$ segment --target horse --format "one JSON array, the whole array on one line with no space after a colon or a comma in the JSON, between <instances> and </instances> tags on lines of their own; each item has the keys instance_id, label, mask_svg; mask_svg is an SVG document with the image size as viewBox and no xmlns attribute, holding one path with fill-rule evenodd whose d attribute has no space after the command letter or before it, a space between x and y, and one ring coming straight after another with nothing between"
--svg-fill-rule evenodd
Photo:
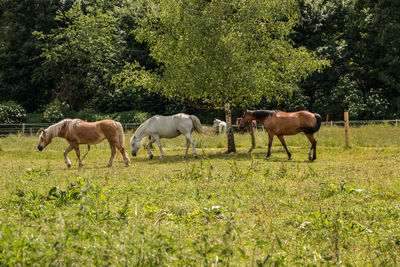
<instances>
[{"instance_id":1,"label":"horse","mask_svg":"<svg viewBox=\"0 0 400 267\"><path fill-rule=\"evenodd\" d=\"M220 120L215 118L214 120L213 127L216 128L218 133L226 133L226 130L227 126L226 122Z\"/></svg>"},{"instance_id":2,"label":"horse","mask_svg":"<svg viewBox=\"0 0 400 267\"><path fill-rule=\"evenodd\" d=\"M54 137L60 137L66 139L70 145L64 152L65 163L69 169L71 167L71 163L67 156L70 151L75 150L79 163L79 168L84 167L80 155L79 144L88 144L88 152L90 149L90 145L96 144L106 139L108 140L111 151L111 156L107 165L108 168L112 166L114 157L116 153L115 146L121 153L126 166L129 166L130 161L124 149L124 134L122 126L120 123L112 120L105 120L94 122L88 122L78 119L65 119L50 126L46 129L41 131L39 138L38 150L42 151L47 145L51 143Z\"/></svg>"},{"instance_id":3,"label":"horse","mask_svg":"<svg viewBox=\"0 0 400 267\"><path fill-rule=\"evenodd\" d=\"M275 134L281 142L287 153L289 161L291 158L291 154L288 149L283 135L295 135L302 132L306 135L310 142L311 146L308 155L310 161L314 161L316 158L316 141L313 135L320 129L321 121L321 117L319 114L306 111L290 112L285 112L277 110L273 111L269 110L246 110L244 114L243 119L240 123L239 129L244 129L248 125L250 121L255 120L260 123L263 124L269 136L268 151L266 159L269 159L271 152L271 145ZM313 155L311 158L311 153L313 150Z\"/></svg>"},{"instance_id":4,"label":"horse","mask_svg":"<svg viewBox=\"0 0 400 267\"><path fill-rule=\"evenodd\" d=\"M157 142L161 155L162 160L164 157L164 153L161 146L160 139L163 138L174 138L182 134L186 139L186 150L183 158L187 158L188 150L191 143L192 145L194 158L197 158L197 154L195 148L195 142L191 134L194 130L199 133L206 133L206 131L201 124L200 120L195 116L181 113L169 116L156 115L148 119L138 127L138 128L130 139L132 155L136 156L140 147L141 141L145 136L149 136L150 140L147 146L149 158L152 159L153 155L151 151L151 147L152 143Z\"/></svg>"},{"instance_id":5,"label":"horse","mask_svg":"<svg viewBox=\"0 0 400 267\"><path fill-rule=\"evenodd\" d=\"M246 127L242 129L241 130L239 126L241 121L242 121L243 117L238 117L236 120L236 125L238 130L240 134L244 134L246 132L251 130L250 127ZM252 122L253 132L256 132L257 130L257 123L254 119Z\"/></svg>"}]
</instances>

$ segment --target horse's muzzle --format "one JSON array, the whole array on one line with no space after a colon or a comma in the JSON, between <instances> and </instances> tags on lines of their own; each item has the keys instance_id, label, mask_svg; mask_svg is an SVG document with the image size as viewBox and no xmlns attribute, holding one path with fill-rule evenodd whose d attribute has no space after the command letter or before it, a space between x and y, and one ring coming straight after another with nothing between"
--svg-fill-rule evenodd
<instances>
[{"instance_id":1,"label":"horse's muzzle","mask_svg":"<svg viewBox=\"0 0 400 267\"><path fill-rule=\"evenodd\" d=\"M43 150L43 147L40 145L38 145L38 150L41 151Z\"/></svg>"},{"instance_id":2,"label":"horse's muzzle","mask_svg":"<svg viewBox=\"0 0 400 267\"><path fill-rule=\"evenodd\" d=\"M132 156L136 156L136 152L132 152Z\"/></svg>"}]
</instances>

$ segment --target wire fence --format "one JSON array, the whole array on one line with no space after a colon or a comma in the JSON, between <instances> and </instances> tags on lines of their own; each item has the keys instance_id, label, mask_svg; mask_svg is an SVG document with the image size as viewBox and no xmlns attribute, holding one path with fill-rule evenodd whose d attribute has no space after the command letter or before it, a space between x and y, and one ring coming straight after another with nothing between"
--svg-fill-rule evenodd
<instances>
[{"instance_id":1,"label":"wire fence","mask_svg":"<svg viewBox=\"0 0 400 267\"><path fill-rule=\"evenodd\" d=\"M45 129L53 123L20 123L18 124L0 124L0 136L6 136L10 134L36 135L40 130ZM358 126L375 124L388 124L396 127L400 127L400 119L395 119L393 120L357 120L349 121L350 126L356 127ZM121 123L125 131L134 131L140 124L138 123ZM345 122L343 121L324 121L321 125L330 126L344 126ZM259 124L257 128L263 130L263 127ZM233 125L234 130L237 131L238 130L236 125ZM203 125L211 127L213 124L203 124Z\"/></svg>"}]
</instances>

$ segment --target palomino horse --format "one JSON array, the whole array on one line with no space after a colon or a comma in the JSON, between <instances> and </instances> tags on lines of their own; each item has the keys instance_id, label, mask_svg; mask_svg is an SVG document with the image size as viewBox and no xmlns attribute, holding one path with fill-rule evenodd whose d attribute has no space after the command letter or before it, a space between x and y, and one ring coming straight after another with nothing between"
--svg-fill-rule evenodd
<instances>
[{"instance_id":1,"label":"palomino horse","mask_svg":"<svg viewBox=\"0 0 400 267\"><path fill-rule=\"evenodd\" d=\"M255 120L264 125L269 137L268 152L266 158L267 160L271 154L271 147L274 135L276 135L281 142L287 153L289 160L291 159L291 154L287 147L283 135L295 135L303 131L311 143L311 147L309 153L309 160L312 161L316 159L316 141L313 134L319 130L321 123L321 116L316 113L311 113L307 111L290 112L288 113L280 111L260 110L246 110L242 120L239 126L240 130L246 127L250 121ZM313 150L313 155L311 158L311 153Z\"/></svg>"},{"instance_id":2,"label":"palomino horse","mask_svg":"<svg viewBox=\"0 0 400 267\"><path fill-rule=\"evenodd\" d=\"M220 120L215 118L214 120L213 127L217 129L217 133L226 133L226 130L227 126L226 122Z\"/></svg>"},{"instance_id":3,"label":"palomino horse","mask_svg":"<svg viewBox=\"0 0 400 267\"><path fill-rule=\"evenodd\" d=\"M51 143L54 137L60 137L64 138L69 142L70 146L65 150L64 155L65 162L68 168L72 165L67 155L74 148L79 161L79 167L83 166L80 155L79 144L86 144L90 145L98 143L105 139L107 139L110 145L111 153L111 157L106 167L112 167L114 157L116 153L115 146L121 152L126 166L129 166L130 161L124 149L124 135L122 125L118 122L111 120L105 120L94 122L88 122L77 119L64 119L42 131L39 137L39 141L38 148L41 152L47 145Z\"/></svg>"},{"instance_id":4,"label":"palomino horse","mask_svg":"<svg viewBox=\"0 0 400 267\"><path fill-rule=\"evenodd\" d=\"M182 134L186 137L186 149L184 157L185 159L187 156L189 147L192 143L193 153L194 157L197 157L194 139L191 135L192 130L201 133L207 132L203 128L200 121L196 116L181 113L170 116L165 116L157 115L150 118L140 125L133 135L130 141L133 156L135 156L140 147L141 141L145 136L149 136L150 140L147 146L149 156L151 160L153 157L151 150L151 145L156 141L160 150L161 155L161 159L164 158L164 153L161 146L160 138L174 138Z\"/></svg>"}]
</instances>

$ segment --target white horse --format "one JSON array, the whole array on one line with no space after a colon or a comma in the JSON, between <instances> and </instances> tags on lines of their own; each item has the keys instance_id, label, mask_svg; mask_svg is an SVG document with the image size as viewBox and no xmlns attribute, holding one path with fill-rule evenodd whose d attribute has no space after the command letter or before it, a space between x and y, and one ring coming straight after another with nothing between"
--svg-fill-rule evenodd
<instances>
[{"instance_id":1,"label":"white horse","mask_svg":"<svg viewBox=\"0 0 400 267\"><path fill-rule=\"evenodd\" d=\"M226 133L226 130L227 126L226 122L220 120L215 118L214 121L213 127L218 129L218 133Z\"/></svg>"},{"instance_id":2,"label":"white horse","mask_svg":"<svg viewBox=\"0 0 400 267\"><path fill-rule=\"evenodd\" d=\"M192 130L201 133L206 133L205 129L202 126L200 120L195 116L181 113L170 116L165 116L157 115L150 118L140 125L138 129L135 132L130 140L131 145L132 155L135 156L140 147L141 141L144 137L149 136L150 140L147 146L149 156L151 160L153 157L151 150L151 145L156 141L160 150L161 155L161 159L164 158L164 153L161 146L160 138L174 138L182 134L186 137L186 149L184 157L185 159L187 156L189 147L192 143L193 153L195 159L197 156L194 139L191 135Z\"/></svg>"}]
</instances>

